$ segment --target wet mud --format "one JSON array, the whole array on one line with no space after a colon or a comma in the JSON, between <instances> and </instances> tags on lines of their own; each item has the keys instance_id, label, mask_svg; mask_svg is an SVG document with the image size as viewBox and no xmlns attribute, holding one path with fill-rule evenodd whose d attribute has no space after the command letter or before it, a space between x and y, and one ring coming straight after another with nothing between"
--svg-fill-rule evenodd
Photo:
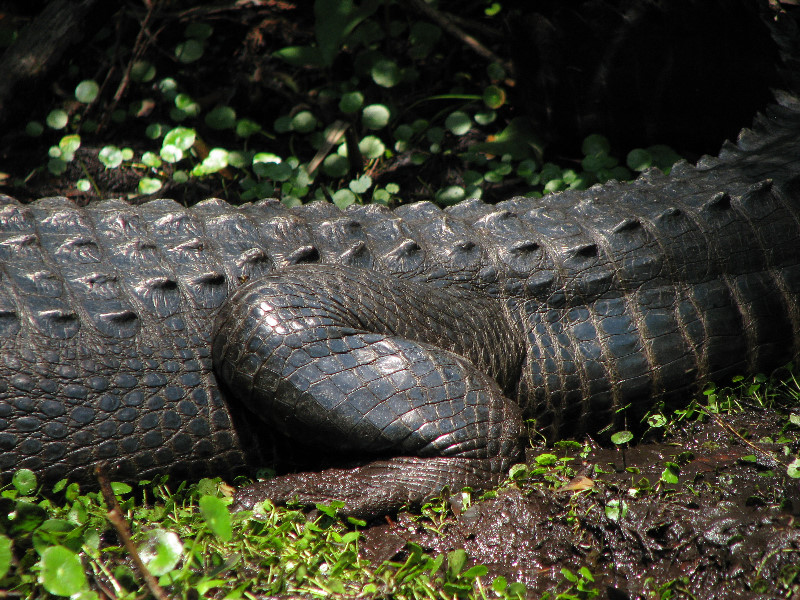
<instances>
[{"instance_id":1,"label":"wet mud","mask_svg":"<svg viewBox=\"0 0 800 600\"><path fill-rule=\"evenodd\" d=\"M787 426L786 417L770 410L751 410L735 416L714 417L703 423L690 423L653 442L626 448L598 448L588 442L588 452L536 447L528 449L529 476L503 487L495 497L481 500L477 493L466 509L458 496L451 497L448 517L415 518L406 513L366 529L362 553L373 561L402 559L408 541L434 554L465 548L472 563L488 566L487 582L500 575L526 584L530 598L567 591L571 584L563 578L562 568L576 574L585 566L595 579L588 587L598 592L592 597L613 599L660 598L731 599L800 598L800 479L789 478L786 466L798 452L798 427ZM550 454L562 459L551 464Z\"/></svg>"}]
</instances>

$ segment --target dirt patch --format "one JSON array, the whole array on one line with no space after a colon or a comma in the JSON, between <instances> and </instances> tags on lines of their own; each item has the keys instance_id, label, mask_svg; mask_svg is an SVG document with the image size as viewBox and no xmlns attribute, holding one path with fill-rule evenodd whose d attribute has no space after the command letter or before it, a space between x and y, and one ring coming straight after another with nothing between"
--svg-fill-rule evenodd
<instances>
[{"instance_id":1,"label":"dirt patch","mask_svg":"<svg viewBox=\"0 0 800 600\"><path fill-rule=\"evenodd\" d=\"M645 443L626 449L590 448L587 452L561 452L543 447L532 447L527 454L532 476L499 491L495 497L478 501L464 510L459 505L460 497L451 497L449 516L441 518L429 510L422 520L403 513L395 521L374 526L366 531L362 552L373 561L401 558L406 543L412 542L435 554L465 548L473 562L489 567L488 582L497 575L525 583L532 597L571 585L562 572L565 567L575 575L585 566L595 579L587 587L598 591L598 596L573 596L618 599L649 598L800 598L800 480L789 478L781 459L785 447L796 453L799 434L785 431L786 418L774 410L749 410L742 414L685 425L656 443ZM541 469L541 456L555 453L561 460Z\"/></svg>"}]
</instances>

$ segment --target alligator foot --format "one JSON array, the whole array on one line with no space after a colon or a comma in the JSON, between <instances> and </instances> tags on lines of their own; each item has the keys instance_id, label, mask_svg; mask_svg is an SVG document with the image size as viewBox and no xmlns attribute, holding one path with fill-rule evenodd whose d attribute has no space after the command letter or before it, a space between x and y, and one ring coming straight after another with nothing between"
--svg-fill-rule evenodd
<instances>
[{"instance_id":1,"label":"alligator foot","mask_svg":"<svg viewBox=\"0 0 800 600\"><path fill-rule=\"evenodd\" d=\"M378 461L353 469L330 469L319 472L310 472L288 475L253 484L237 490L233 509L238 510L252 510L256 504L268 499L277 504L283 504L294 501L307 506L339 500L345 503L338 513L349 516L369 517L396 512L404 506L419 505L440 493L445 486L456 491L468 486L478 488L496 484L500 477L498 473L493 473L488 461L458 458L431 458L400 457L382 461Z\"/></svg>"},{"instance_id":2,"label":"alligator foot","mask_svg":"<svg viewBox=\"0 0 800 600\"><path fill-rule=\"evenodd\" d=\"M344 500L349 514L375 514L432 497L444 487L482 486L497 480L519 456L523 429L520 408L508 398L488 372L509 374L520 360L509 335L505 335L489 298L484 304L459 302L425 283L402 282L372 272L319 264L312 269L299 266L276 273L247 285L229 301L219 318L213 353L215 368L229 390L269 425L289 434L291 438L360 458L398 456L393 460L376 462L352 471L335 470L277 478L241 494L241 498L269 498L280 503L296 497L305 504L334 499ZM477 367L484 347L499 347L505 364L484 363L485 371ZM484 314L483 328L475 321ZM484 338L503 335L500 341Z\"/></svg>"}]
</instances>

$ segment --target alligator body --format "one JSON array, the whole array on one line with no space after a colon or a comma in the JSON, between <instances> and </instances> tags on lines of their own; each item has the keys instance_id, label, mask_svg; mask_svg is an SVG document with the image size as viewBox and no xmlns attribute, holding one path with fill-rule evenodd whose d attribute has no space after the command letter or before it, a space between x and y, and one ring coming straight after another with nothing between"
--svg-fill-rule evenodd
<instances>
[{"instance_id":1,"label":"alligator body","mask_svg":"<svg viewBox=\"0 0 800 600\"><path fill-rule=\"evenodd\" d=\"M614 183L537 199L515 198L493 206L470 200L443 211L428 202L400 207L358 206L343 212L324 202L290 209L273 200L237 207L212 199L188 209L165 199L135 207L113 200L82 209L59 197L23 205L8 197L0 202L0 472L29 467L51 481L65 476L89 480L94 462L109 461L114 478L138 480L159 473L228 475L261 461L271 432L354 455L367 464L354 469L286 475L249 489L239 497L245 507L261 496L307 501L342 497L351 513L373 513L425 498L447 485L480 487L497 480L520 455L524 416L550 435L596 432L610 425L634 426L652 403L684 401L702 381L773 368L799 354L800 345L800 99L782 92L775 104L718 157L676 165L668 177L652 171L630 184Z\"/></svg>"}]
</instances>

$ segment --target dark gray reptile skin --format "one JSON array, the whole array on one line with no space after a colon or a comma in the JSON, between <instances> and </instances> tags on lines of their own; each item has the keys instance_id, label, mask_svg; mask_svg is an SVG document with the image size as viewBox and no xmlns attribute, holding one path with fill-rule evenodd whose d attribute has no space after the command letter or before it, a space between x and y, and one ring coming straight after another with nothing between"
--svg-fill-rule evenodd
<instances>
[{"instance_id":1,"label":"dark gray reptile skin","mask_svg":"<svg viewBox=\"0 0 800 600\"><path fill-rule=\"evenodd\" d=\"M244 507L259 498L346 499L350 513L373 513L427 497L446 484L482 486L499 478L520 455L523 414L549 435L595 432L611 424L633 427L654 401L681 402L704 380L769 369L800 355L800 100L790 93L779 93L779 102L717 157L676 166L669 177L649 172L632 184L613 183L540 199L515 198L494 206L471 200L443 211L428 202L388 210L378 206L351 207L345 213L323 202L289 210L274 200L237 207L212 199L188 209L166 199L135 207L116 200L78 209L67 199L46 199L27 206L0 197L0 473L27 466L50 482L64 476L88 480L92 463L109 460L115 478L135 480L161 473L227 476L264 461L272 431L376 461L359 469L287 476L255 487L239 495ZM788 21L784 46L798 39Z\"/></svg>"}]
</instances>

